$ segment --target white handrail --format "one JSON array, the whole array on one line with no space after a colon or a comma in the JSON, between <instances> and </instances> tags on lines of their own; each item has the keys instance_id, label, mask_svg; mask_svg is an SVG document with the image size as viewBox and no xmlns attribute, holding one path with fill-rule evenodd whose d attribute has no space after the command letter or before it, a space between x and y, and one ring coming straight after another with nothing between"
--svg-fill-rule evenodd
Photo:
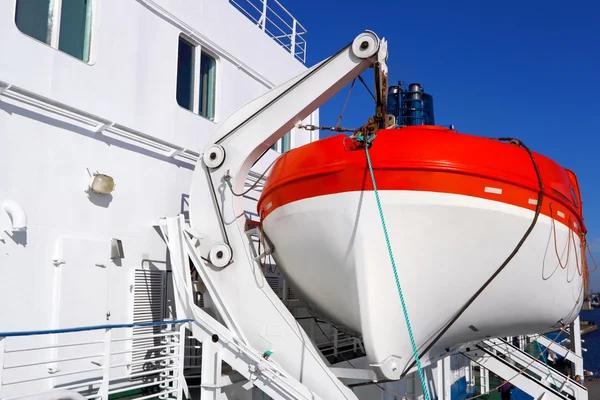
<instances>
[{"instance_id":1,"label":"white handrail","mask_svg":"<svg viewBox=\"0 0 600 400\"><path fill-rule=\"evenodd\" d=\"M178 392L184 383L184 377L182 368L184 355L180 349L187 320L179 320L137 324L103 325L52 330L23 332L0 332L0 393L9 390L12 394L11 400L30 400L37 399L48 400L97 399L108 400L110 395L128 390L139 389L160 384L161 390L155 396ZM6 341L13 337L34 336L77 332L81 330L104 330L104 341L79 342L59 345L22 347L6 349ZM127 328L134 326L164 326L161 334L141 335L145 337L152 336L154 340L139 347L115 348L110 347L116 342L132 341L136 337L123 337L113 341L111 333L113 329ZM95 348L83 349L76 352L69 357L57 357L55 353L46 353L44 357L29 358L18 360L20 355L30 353L42 347L46 350L61 347L79 347L92 344L97 345L104 343L104 351L100 354ZM69 366L63 371L59 368L48 368L47 373L38 368L36 373L31 374L25 379L18 373L12 375L12 380L2 376L2 371L28 369L32 367L54 366L58 363L66 363L72 361L82 361L85 363L77 367ZM61 391L51 391L31 394L27 383L51 380L58 378L63 380ZM120 368L141 365L146 363L160 363L160 367L147 371L138 372L115 370ZM72 391L80 391L83 387L79 378L88 373L96 374L85 381L85 390L98 392L80 394ZM157 375L156 379L142 382L137 379L146 376ZM138 359L134 354L150 352L154 354ZM86 358L91 361L90 368L85 367ZM131 358L121 358L129 354ZM102 362L97 360L102 356ZM160 339L160 344L155 342ZM70 378L65 382L66 377Z\"/></svg>"},{"instance_id":2,"label":"white handrail","mask_svg":"<svg viewBox=\"0 0 600 400\"><path fill-rule=\"evenodd\" d=\"M303 37L307 32L303 25L284 7L276 0L229 0L230 4L252 21L264 32L283 47L295 58L304 63L306 62L306 41Z\"/></svg>"},{"instance_id":3,"label":"white handrail","mask_svg":"<svg viewBox=\"0 0 600 400\"><path fill-rule=\"evenodd\" d=\"M53 391L30 395L23 397L18 397L13 400L85 400L85 397L77 392L65 390L55 390Z\"/></svg>"}]
</instances>

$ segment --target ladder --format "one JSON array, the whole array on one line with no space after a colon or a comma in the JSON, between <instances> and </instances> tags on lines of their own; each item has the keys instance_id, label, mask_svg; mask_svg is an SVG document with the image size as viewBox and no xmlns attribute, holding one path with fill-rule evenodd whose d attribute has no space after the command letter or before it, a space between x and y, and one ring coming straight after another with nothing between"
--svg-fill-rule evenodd
<instances>
[{"instance_id":1,"label":"ladder","mask_svg":"<svg viewBox=\"0 0 600 400\"><path fill-rule=\"evenodd\" d=\"M528 372L532 373L548 383L553 384L561 391L569 394L578 400L586 400L588 397L588 393L585 387L570 379L565 375L536 358L516 347L502 338L496 338L483 341L483 345L502 353L509 360L524 366L529 365Z\"/></svg>"},{"instance_id":2,"label":"ladder","mask_svg":"<svg viewBox=\"0 0 600 400\"><path fill-rule=\"evenodd\" d=\"M491 347L489 343L480 342L472 350L462 353L467 357L473 361L481 367L493 372L502 378L512 383L517 387L533 397L537 400L570 400L569 396L558 388L554 388L547 380L538 378L527 369L522 373L520 368L514 364L514 360L510 360L508 355L500 350L501 355L497 354L495 347ZM578 400L587 400L587 390L584 398L575 398Z\"/></svg>"}]
</instances>

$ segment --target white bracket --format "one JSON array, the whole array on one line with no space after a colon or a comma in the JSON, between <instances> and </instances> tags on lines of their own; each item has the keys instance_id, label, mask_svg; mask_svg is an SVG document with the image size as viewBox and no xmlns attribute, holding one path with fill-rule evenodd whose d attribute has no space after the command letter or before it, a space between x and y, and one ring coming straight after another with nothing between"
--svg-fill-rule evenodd
<instances>
[{"instance_id":1,"label":"white bracket","mask_svg":"<svg viewBox=\"0 0 600 400\"><path fill-rule=\"evenodd\" d=\"M373 370L366 369L348 368L332 368L331 369L334 374L339 378L370 381L372 382L377 380L377 376Z\"/></svg>"},{"instance_id":2,"label":"white bracket","mask_svg":"<svg viewBox=\"0 0 600 400\"><path fill-rule=\"evenodd\" d=\"M262 233L259 227L255 227L250 229L245 232L250 240L253 236L258 238L258 239L264 247L264 250L260 254L252 256L254 260L260 260L269 255L273 254L273 248L268 240L266 240L266 236Z\"/></svg>"},{"instance_id":3,"label":"white bracket","mask_svg":"<svg viewBox=\"0 0 600 400\"><path fill-rule=\"evenodd\" d=\"M167 245L170 249L173 283L176 299L178 317L194 319L190 326L194 337L203 343L203 374L205 378L202 383L203 399L215 399L221 385L221 378L219 368L220 360L224 361L258 388L275 400L323 400L321 398L287 373L271 358L263 356L263 352L251 348L233 331L225 327L204 311L196 306L188 289L191 285L189 267L187 260L192 259L201 277L206 275L205 269L209 268L199 256L185 230L183 216L166 219L162 225L163 237L168 238ZM207 278L204 282L219 306L226 310L225 304L212 290L211 280ZM343 396L327 400L348 399L356 399L356 397Z\"/></svg>"},{"instance_id":4,"label":"white bracket","mask_svg":"<svg viewBox=\"0 0 600 400\"><path fill-rule=\"evenodd\" d=\"M95 133L102 133L106 130L114 126L116 124L113 122L108 122L106 123L100 123L99 126L98 124L94 130Z\"/></svg>"}]
</instances>

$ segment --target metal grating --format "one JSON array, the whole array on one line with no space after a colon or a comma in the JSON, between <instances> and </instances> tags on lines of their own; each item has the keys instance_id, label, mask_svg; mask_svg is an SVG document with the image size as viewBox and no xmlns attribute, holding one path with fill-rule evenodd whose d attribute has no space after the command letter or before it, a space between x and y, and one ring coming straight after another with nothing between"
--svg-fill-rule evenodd
<instances>
[{"instance_id":1,"label":"metal grating","mask_svg":"<svg viewBox=\"0 0 600 400\"><path fill-rule=\"evenodd\" d=\"M164 317L166 285L165 271L135 270L134 292L133 323L141 323L162 321ZM148 359L160 357L160 349L154 349L148 350L149 347L161 346L161 337L149 337L136 339L136 336L146 336L159 334L161 331L161 327L134 327L132 345L133 349L132 356L132 363L137 363L132 366L132 373L136 373L159 368L159 363L150 361L146 363L140 361Z\"/></svg>"},{"instance_id":2,"label":"metal grating","mask_svg":"<svg viewBox=\"0 0 600 400\"><path fill-rule=\"evenodd\" d=\"M299 298L291 288L289 285L286 285L287 291L287 300L290 301L295 300L299 300Z\"/></svg>"},{"instance_id":3,"label":"metal grating","mask_svg":"<svg viewBox=\"0 0 600 400\"><path fill-rule=\"evenodd\" d=\"M281 288L281 278L277 276L268 276L267 275L266 280L269 285L278 297L281 299L283 298L283 294Z\"/></svg>"}]
</instances>

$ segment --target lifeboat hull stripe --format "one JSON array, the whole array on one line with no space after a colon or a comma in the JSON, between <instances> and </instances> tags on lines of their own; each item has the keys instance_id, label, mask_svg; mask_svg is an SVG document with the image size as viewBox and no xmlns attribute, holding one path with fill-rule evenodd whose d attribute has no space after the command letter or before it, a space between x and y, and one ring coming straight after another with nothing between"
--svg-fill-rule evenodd
<instances>
[{"instance_id":1,"label":"lifeboat hull stripe","mask_svg":"<svg viewBox=\"0 0 600 400\"><path fill-rule=\"evenodd\" d=\"M535 211L537 203L538 192L525 187L496 180L462 173L384 168L374 171L379 191L401 190L448 193L475 197L497 201ZM290 203L314 197L357 191L373 191L372 183L367 169L358 168L355 164L348 164L345 169L337 168L329 169L326 173L314 171L314 174L304 174L286 179L266 189L259 202L258 209L262 219L278 208ZM568 226L579 234L582 222L573 207L566 206L563 200L553 195L552 191L546 190L542 206L541 213Z\"/></svg>"}]
</instances>

